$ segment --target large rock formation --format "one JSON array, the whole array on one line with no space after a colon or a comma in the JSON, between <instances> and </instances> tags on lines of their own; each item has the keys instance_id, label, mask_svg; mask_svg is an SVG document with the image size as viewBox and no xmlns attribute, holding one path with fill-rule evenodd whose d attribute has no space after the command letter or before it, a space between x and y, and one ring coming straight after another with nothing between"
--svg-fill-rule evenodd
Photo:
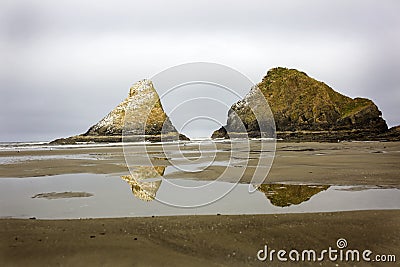
<instances>
[{"instance_id":1,"label":"large rock formation","mask_svg":"<svg viewBox=\"0 0 400 267\"><path fill-rule=\"evenodd\" d=\"M142 80L134 84L130 89L129 96L100 121L88 129L87 133L67 138L58 139L52 142L61 144L81 142L117 142L122 141L122 135L128 133L131 137L137 135L137 138L145 138L146 140L157 141L161 140L161 132L163 135L163 140L174 139L188 139L184 136L179 134L167 116L163 109L158 95L151 81L147 80Z\"/></svg>"},{"instance_id":2,"label":"large rock formation","mask_svg":"<svg viewBox=\"0 0 400 267\"><path fill-rule=\"evenodd\" d=\"M324 83L316 80L297 70L278 67L270 70L257 86L267 100L273 113L276 125L277 137L289 140L320 140L331 141L341 139L373 139L386 132L388 128L378 108L371 100L363 98L352 99L337 92ZM230 115L236 113L244 123L247 131L252 138L259 135L258 125L247 103L247 97L232 106L228 114L227 125L213 133L213 137L227 137L226 131L235 132L235 128Z\"/></svg>"}]
</instances>

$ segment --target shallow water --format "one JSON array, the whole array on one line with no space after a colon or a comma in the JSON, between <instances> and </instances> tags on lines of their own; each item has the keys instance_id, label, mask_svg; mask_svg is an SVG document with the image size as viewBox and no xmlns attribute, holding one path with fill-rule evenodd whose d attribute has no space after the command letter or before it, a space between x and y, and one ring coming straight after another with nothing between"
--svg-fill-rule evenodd
<instances>
[{"instance_id":1,"label":"shallow water","mask_svg":"<svg viewBox=\"0 0 400 267\"><path fill-rule=\"evenodd\" d=\"M338 211L374 209L400 209L400 190L395 188L389 188L354 186L302 185L280 184L271 184L263 185L254 192L249 194L249 184L237 184L231 192L221 199L210 204L195 208L178 208L163 204L156 199L151 198L144 201L133 194L132 186L118 176L114 176L90 174L69 174L55 176L24 178L6 178L0 179L0 217L27 218L34 217L44 219L111 217L181 215L219 214L261 214ZM145 183L157 183L155 190L156 197L164 200L177 201L183 201L187 204L200 201L207 202L210 194L194 194L180 190L169 184L173 183L188 187L209 186L209 193L218 192L235 185L227 182L213 182L190 180L178 179L149 179ZM43 197L36 197L39 193Z\"/></svg>"},{"instance_id":2,"label":"shallow water","mask_svg":"<svg viewBox=\"0 0 400 267\"><path fill-rule=\"evenodd\" d=\"M104 144L81 144L69 146L51 146L39 143L2 145L6 147L0 157L0 167L4 170L18 168L18 173L11 172L10 176L27 178L0 178L0 217L28 218L32 217L54 219L73 218L182 215L209 214L261 214L383 209L400 209L400 191L398 186L371 186L376 180L366 180L365 172L372 178L371 171L365 164L361 169L358 164L369 161L365 159L366 155L370 158L374 151L381 151L385 145L373 148L365 147L355 151L350 158L345 154L347 144L340 145L340 161L337 155L338 148L330 144L320 147L307 144L284 144L280 149L285 152L278 157L292 157L296 160L279 167L279 183L264 184L256 187L248 184L256 171L260 170L262 182L265 178L274 157L274 145L268 141L252 140L249 147L240 140L203 140L188 142L168 142L161 146L160 143L146 143L145 151L140 143L129 144L122 150L122 143L110 145ZM380 158L386 153L374 154L373 165L382 170L398 168L396 158ZM326 179L321 169L330 172L346 171L338 173L346 178L343 183L340 179ZM286 168L297 168L303 175L301 179L289 180L294 173L285 172ZM355 183L353 186L346 186L315 184L301 184L305 181L343 184ZM390 173L383 172L374 177L399 177L398 172ZM322 178L307 179L307 175L317 171ZM313 166L315 159L324 159L330 155L333 163L326 159ZM393 178L381 184L398 185ZM130 175L121 175L127 173L126 160L130 164ZM282 184L282 181L298 181L297 184ZM363 156L363 160L351 161L355 157ZM86 174L81 172L108 173L110 174ZM391 159L396 164L388 165L387 159ZM358 166L357 172L350 173L353 167ZM353 163L343 166L344 159ZM123 150L129 158L124 158ZM42 176L50 174L60 174L52 176ZM235 185L238 180L244 183ZM379 164L375 160L382 160ZM79 172L75 174L61 174Z\"/></svg>"}]
</instances>

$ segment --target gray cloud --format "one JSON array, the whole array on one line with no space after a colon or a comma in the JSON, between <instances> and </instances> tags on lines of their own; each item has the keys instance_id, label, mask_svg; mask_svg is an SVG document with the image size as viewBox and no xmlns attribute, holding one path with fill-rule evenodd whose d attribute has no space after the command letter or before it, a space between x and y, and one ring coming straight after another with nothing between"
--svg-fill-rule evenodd
<instances>
[{"instance_id":1,"label":"gray cloud","mask_svg":"<svg viewBox=\"0 0 400 267\"><path fill-rule=\"evenodd\" d=\"M83 132L120 102L127 95L130 85L138 80L150 77L168 67L183 63L197 61L209 61L227 65L239 70L256 82L260 81L270 67L285 66L300 69L317 79L325 82L346 95L369 97L377 103L389 125L400 125L398 103L400 99L399 88L400 37L399 32L400 18L396 13L400 6L399 1L386 1L379 3L375 1L257 1L149 1L22 1L3 1L0 5L0 87L1 92L0 107L0 141L41 139L46 140Z\"/></svg>"}]
</instances>

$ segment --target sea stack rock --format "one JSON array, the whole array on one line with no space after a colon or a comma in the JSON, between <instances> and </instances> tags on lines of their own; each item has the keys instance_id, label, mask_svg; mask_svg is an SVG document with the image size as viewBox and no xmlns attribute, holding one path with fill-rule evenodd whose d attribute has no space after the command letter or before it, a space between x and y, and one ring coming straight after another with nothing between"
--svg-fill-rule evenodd
<instances>
[{"instance_id":1,"label":"sea stack rock","mask_svg":"<svg viewBox=\"0 0 400 267\"><path fill-rule=\"evenodd\" d=\"M312 141L334 141L347 139L356 140L367 140L379 138L380 134L385 133L388 129L387 124L381 116L381 112L371 100L363 98L351 98L340 94L324 83L309 77L306 73L293 69L279 67L271 69L257 86L267 100L275 119L277 137L287 140ZM257 122L249 121L252 116L252 112L246 105L246 97L232 106L228 114L227 125L213 133L213 137L226 137L226 128L233 131L229 116L234 111L244 121L250 136L257 137Z\"/></svg>"},{"instance_id":2,"label":"sea stack rock","mask_svg":"<svg viewBox=\"0 0 400 267\"><path fill-rule=\"evenodd\" d=\"M120 142L125 131L129 131L131 138L136 132L139 138L144 138L151 141L161 141L161 132L163 135L163 140L174 139L187 139L187 137L179 134L164 111L161 104L159 97L151 81L146 79L136 82L130 89L128 97L96 124L89 128L87 132L83 134L66 138L58 139L52 142L60 144L83 142Z\"/></svg>"},{"instance_id":3,"label":"sea stack rock","mask_svg":"<svg viewBox=\"0 0 400 267\"><path fill-rule=\"evenodd\" d=\"M149 135L160 135L162 130L166 133L177 133L177 131L170 121L163 109L158 95L151 81L145 79L134 84L130 89L128 97L123 101L106 116L96 124L89 128L89 130L83 135L88 136L112 136L114 135L121 136L124 129L124 124L128 123L136 126L137 129L133 128L129 130L137 130L138 134L142 133L140 127L144 127L144 134Z\"/></svg>"}]
</instances>

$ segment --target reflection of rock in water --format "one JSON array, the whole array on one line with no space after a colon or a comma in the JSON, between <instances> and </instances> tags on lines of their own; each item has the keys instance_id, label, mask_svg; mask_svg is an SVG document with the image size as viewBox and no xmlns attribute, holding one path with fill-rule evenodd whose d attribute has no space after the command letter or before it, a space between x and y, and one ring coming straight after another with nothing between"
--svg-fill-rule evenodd
<instances>
[{"instance_id":1,"label":"reflection of rock in water","mask_svg":"<svg viewBox=\"0 0 400 267\"><path fill-rule=\"evenodd\" d=\"M150 182L146 182L145 179L150 178L161 178L165 171L165 167L161 166L141 166L136 168L134 172L130 175L121 176L121 178L127 182L131 187L132 192L134 196L142 200L146 201L150 201L154 200L157 192L161 184L161 180Z\"/></svg>"},{"instance_id":2,"label":"reflection of rock in water","mask_svg":"<svg viewBox=\"0 0 400 267\"><path fill-rule=\"evenodd\" d=\"M274 206L285 207L292 205L297 205L303 202L307 201L314 195L329 188L329 186L325 185L300 185L278 184L261 184L257 189L265 194L266 196Z\"/></svg>"}]
</instances>

